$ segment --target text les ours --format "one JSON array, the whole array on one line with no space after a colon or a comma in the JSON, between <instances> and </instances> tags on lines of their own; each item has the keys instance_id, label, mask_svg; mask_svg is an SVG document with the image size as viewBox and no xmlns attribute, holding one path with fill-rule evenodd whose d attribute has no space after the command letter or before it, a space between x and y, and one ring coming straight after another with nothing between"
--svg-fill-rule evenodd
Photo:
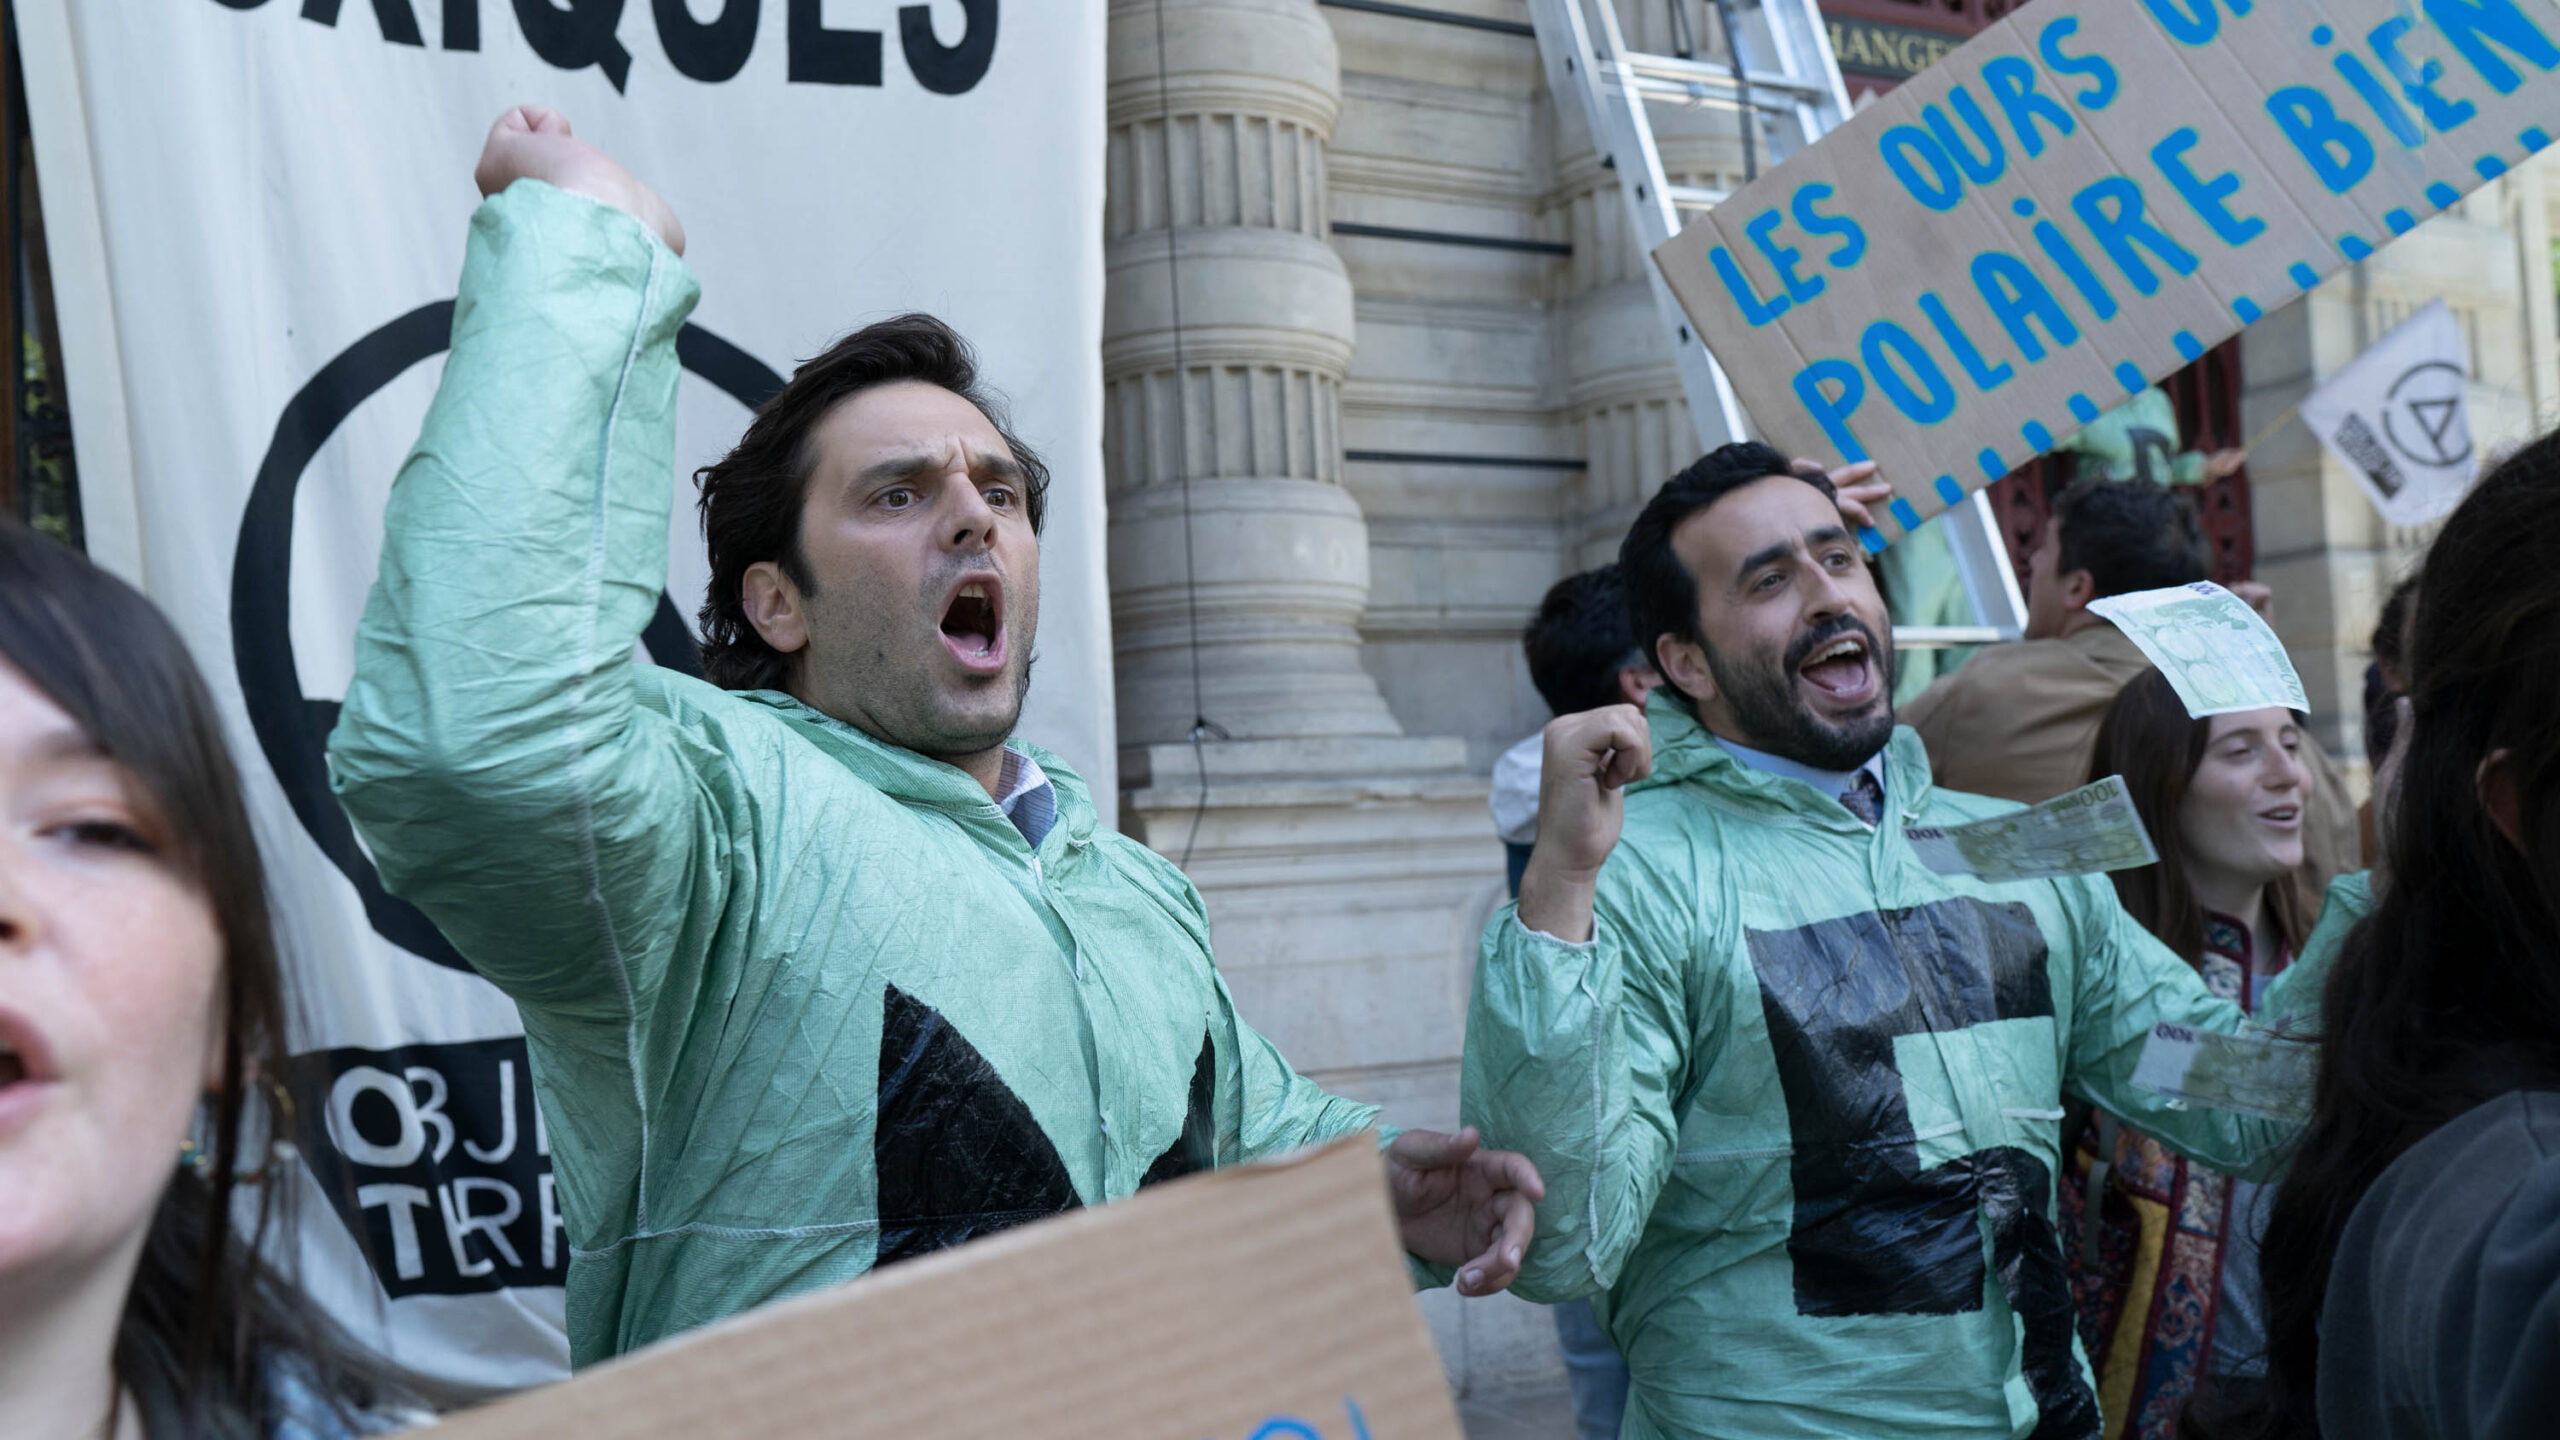
<instances>
[{"instance_id":1,"label":"text les ours","mask_svg":"<svg viewBox=\"0 0 2560 1440\"><path fill-rule=\"evenodd\" d=\"M619 92L626 87L632 56L616 36L627 0L507 0L526 43L544 61L567 71L596 66ZM717 16L699 21L689 0L648 0L661 46L674 70L692 80L717 84L739 75L755 45L766 0L722 0ZM903 4L896 11L902 53L910 73L926 91L953 96L974 89L993 63L1000 0L958 0L965 21L958 39L946 45L936 34L931 6ZM787 0L784 25L789 82L873 87L883 85L883 31L827 26L823 0ZM439 9L439 48L472 53L481 49L482 0L367 0L386 43L424 48L427 44L415 7L422 3ZM336 27L346 0L301 0L302 19ZM228 9L259 9L270 0L214 0Z\"/></svg>"}]
</instances>

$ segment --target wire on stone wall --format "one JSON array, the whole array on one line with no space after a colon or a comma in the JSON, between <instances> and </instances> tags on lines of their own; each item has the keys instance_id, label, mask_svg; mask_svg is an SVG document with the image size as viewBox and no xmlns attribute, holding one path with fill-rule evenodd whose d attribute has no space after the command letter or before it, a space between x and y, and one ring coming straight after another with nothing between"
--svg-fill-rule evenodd
<instances>
[{"instance_id":1,"label":"wire on stone wall","mask_svg":"<svg viewBox=\"0 0 2560 1440\"><path fill-rule=\"evenodd\" d=\"M1184 354L1177 224L1173 178L1174 122L1165 39L1165 0L1154 1L1162 147L1161 180L1173 362L1176 460L1180 473L1185 564L1184 578L1188 634L1188 658L1195 713L1188 737L1194 755L1199 795L1177 866L1187 870L1207 808L1209 791L1204 745L1209 738L1230 739L1230 733L1207 717L1200 659L1199 613L1187 424L1188 372Z\"/></svg>"}]
</instances>

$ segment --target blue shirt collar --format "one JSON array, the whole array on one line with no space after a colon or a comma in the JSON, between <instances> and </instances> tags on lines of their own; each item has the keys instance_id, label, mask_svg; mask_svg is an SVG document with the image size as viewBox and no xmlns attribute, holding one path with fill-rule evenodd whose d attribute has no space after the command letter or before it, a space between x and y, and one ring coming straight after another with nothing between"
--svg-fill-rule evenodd
<instances>
[{"instance_id":1,"label":"blue shirt collar","mask_svg":"<svg viewBox=\"0 0 2560 1440\"><path fill-rule=\"evenodd\" d=\"M1035 851L1052 826L1057 815L1056 790L1039 764L1028 754L1008 747L1004 752L995 802Z\"/></svg>"},{"instance_id":2,"label":"blue shirt collar","mask_svg":"<svg viewBox=\"0 0 2560 1440\"><path fill-rule=\"evenodd\" d=\"M1836 798L1850 788L1855 776L1862 771L1872 774L1882 791L1885 780L1885 751L1881 748L1858 767L1839 771L1820 769L1780 756L1748 747L1722 737L1711 737L1738 762L1757 771L1799 781L1812 787L1827 798Z\"/></svg>"}]
</instances>

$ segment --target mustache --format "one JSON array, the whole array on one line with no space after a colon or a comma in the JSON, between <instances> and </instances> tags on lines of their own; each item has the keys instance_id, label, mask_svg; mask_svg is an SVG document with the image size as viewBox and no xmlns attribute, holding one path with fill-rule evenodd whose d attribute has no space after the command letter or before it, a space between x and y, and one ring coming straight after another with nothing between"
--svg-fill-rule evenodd
<instances>
[{"instance_id":1,"label":"mustache","mask_svg":"<svg viewBox=\"0 0 2560 1440\"><path fill-rule=\"evenodd\" d=\"M1853 634L1864 640L1871 658L1881 653L1881 647L1872 630L1856 616L1845 614L1810 631L1789 645L1782 658L1783 669L1792 675L1814 652L1833 643L1845 636Z\"/></svg>"},{"instance_id":2,"label":"mustache","mask_svg":"<svg viewBox=\"0 0 2560 1440\"><path fill-rule=\"evenodd\" d=\"M990 554L981 554L951 560L935 565L921 583L920 593L928 602L939 599L960 577L978 575L990 576L1000 581L1009 581L1003 569Z\"/></svg>"}]
</instances>

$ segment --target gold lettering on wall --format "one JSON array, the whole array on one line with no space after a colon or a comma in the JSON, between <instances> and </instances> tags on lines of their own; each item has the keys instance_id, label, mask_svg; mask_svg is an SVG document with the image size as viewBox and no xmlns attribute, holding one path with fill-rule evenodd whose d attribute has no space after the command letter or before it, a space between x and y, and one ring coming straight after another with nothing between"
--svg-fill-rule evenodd
<instances>
[{"instance_id":1,"label":"gold lettering on wall","mask_svg":"<svg viewBox=\"0 0 2560 1440\"><path fill-rule=\"evenodd\" d=\"M1919 29L1864 20L1825 17L1837 63L1845 70L1901 81L1919 73L1964 43L1962 38Z\"/></svg>"}]
</instances>

